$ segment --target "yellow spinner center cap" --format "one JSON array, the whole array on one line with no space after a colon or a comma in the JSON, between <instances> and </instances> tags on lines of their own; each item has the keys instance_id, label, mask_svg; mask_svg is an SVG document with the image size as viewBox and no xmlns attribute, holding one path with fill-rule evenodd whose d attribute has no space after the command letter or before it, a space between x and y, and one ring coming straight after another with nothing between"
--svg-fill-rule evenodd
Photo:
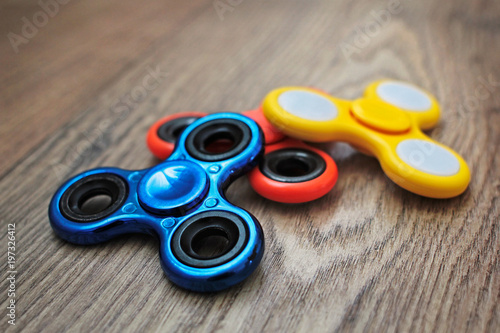
<instances>
[{"instance_id":1,"label":"yellow spinner center cap","mask_svg":"<svg viewBox=\"0 0 500 333\"><path fill-rule=\"evenodd\" d=\"M387 133L401 133L410 129L411 125L411 119L405 112L391 105L375 99L370 99L365 98L356 100L352 104L352 108L351 110L354 117L362 124L375 130Z\"/></svg>"}]
</instances>

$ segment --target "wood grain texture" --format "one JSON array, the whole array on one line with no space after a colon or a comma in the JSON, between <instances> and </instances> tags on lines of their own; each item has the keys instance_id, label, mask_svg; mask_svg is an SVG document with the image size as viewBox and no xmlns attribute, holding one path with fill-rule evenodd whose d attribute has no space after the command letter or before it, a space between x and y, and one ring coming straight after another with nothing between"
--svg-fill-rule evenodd
<instances>
[{"instance_id":1,"label":"wood grain texture","mask_svg":"<svg viewBox=\"0 0 500 333\"><path fill-rule=\"evenodd\" d=\"M5 2L1 5L0 76L0 192L1 244L6 253L8 223L16 223L17 312L16 327L7 324L7 281L2 277L0 330L33 332L94 331L186 331L267 332L271 331L462 332L498 332L500 328L500 151L500 3L494 0L420 1L242 1L219 17L211 0L181 1L74 1L60 7L58 13L15 53L6 35L10 32L20 34L24 16L30 19L41 9L37 1ZM47 215L48 201L64 179L90 168L101 166L140 169L158 164L145 147L145 131L157 118L183 110L241 111L255 107L269 90L284 85L313 85L342 98L356 98L371 81L385 77L407 80L434 92L442 106L442 122L428 134L463 155L473 172L469 189L460 197L448 200L433 200L413 195L390 182L375 159L358 153L342 142L320 145L337 161L340 180L330 194L314 202L298 205L285 205L267 201L252 191L245 177L235 182L227 193L231 201L252 212L262 223L266 239L266 251L260 267L246 282L218 294L196 294L179 289L167 280L160 267L157 241L144 236L126 236L98 246L74 246L59 239L50 228ZM146 75L159 69L158 85L139 95ZM399 3L398 9L381 19L380 13ZM347 46L356 48L348 58ZM371 34L362 41L360 33Z\"/></svg>"}]
</instances>

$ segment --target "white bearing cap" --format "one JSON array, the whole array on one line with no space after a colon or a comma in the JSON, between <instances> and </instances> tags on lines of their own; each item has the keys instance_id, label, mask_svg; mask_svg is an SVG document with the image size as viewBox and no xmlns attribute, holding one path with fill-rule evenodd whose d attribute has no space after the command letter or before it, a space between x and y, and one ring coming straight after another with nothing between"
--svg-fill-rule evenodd
<instances>
[{"instance_id":1,"label":"white bearing cap","mask_svg":"<svg viewBox=\"0 0 500 333\"><path fill-rule=\"evenodd\" d=\"M408 139L399 143L395 150L397 154L405 163L418 170L430 174L440 176L451 176L457 174L460 168L460 165L458 160L451 152L440 146L430 141L417 139Z\"/></svg>"},{"instance_id":2,"label":"white bearing cap","mask_svg":"<svg viewBox=\"0 0 500 333\"><path fill-rule=\"evenodd\" d=\"M377 86L376 91L377 95L384 101L388 103L409 111L422 112L429 110L432 106L432 102L427 93L412 85L403 82L390 81L381 83Z\"/></svg>"},{"instance_id":3,"label":"white bearing cap","mask_svg":"<svg viewBox=\"0 0 500 333\"><path fill-rule=\"evenodd\" d=\"M278 104L287 112L303 119L318 121L327 121L336 118L338 114L338 110L335 104L330 100L320 94L308 91L298 90L288 90L278 96Z\"/></svg>"}]
</instances>

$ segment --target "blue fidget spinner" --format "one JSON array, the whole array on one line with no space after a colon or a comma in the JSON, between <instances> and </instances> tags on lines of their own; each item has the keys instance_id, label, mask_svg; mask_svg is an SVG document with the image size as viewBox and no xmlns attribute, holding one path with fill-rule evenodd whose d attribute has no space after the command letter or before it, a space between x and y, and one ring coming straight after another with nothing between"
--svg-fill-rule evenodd
<instances>
[{"instance_id":1,"label":"blue fidget spinner","mask_svg":"<svg viewBox=\"0 0 500 333\"><path fill-rule=\"evenodd\" d=\"M61 186L52 198L49 208L49 217L52 228L61 238L76 244L94 244L106 241L121 234L138 233L157 235L160 241L160 258L163 269L171 281L185 289L207 292L222 290L242 281L254 271L262 259L264 248L263 232L258 220L248 212L229 203L225 198L224 191L236 178L256 166L263 154L264 137L258 125L251 119L235 113L218 113L197 120L182 133L170 158L156 166L145 170L131 171L114 168L101 168L87 171L76 176Z\"/></svg>"}]
</instances>

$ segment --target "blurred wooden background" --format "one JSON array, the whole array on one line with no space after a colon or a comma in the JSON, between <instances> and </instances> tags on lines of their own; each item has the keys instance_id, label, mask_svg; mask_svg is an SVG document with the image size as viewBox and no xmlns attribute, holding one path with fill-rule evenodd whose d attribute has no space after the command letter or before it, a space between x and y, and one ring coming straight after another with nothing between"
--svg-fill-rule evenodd
<instances>
[{"instance_id":1,"label":"blurred wooden background","mask_svg":"<svg viewBox=\"0 0 500 333\"><path fill-rule=\"evenodd\" d=\"M92 331L183 331L270 332L401 331L496 332L500 331L500 202L500 2L493 0L421 1L399 0L327 1L200 0L190 1L73 1L55 6L52 0L2 1L0 19L0 141L0 212L3 267L7 270L7 223L16 223L16 326L7 324L7 273L2 274L0 330L33 332ZM370 81L386 77L410 81L434 93L442 105L442 122L428 135L456 150L467 160L472 171L471 187L461 196L450 200L433 200L414 195L389 182L375 159L359 154L344 143L321 145L332 154L339 167L339 180L333 191L323 198L304 205L284 205L267 201L253 192L244 177L229 188L229 199L252 212L264 227L267 249L259 269L244 283L218 294L199 294L182 291L167 280L159 264L157 241L145 236L128 236L97 246L75 246L60 240L51 230L46 212L49 200L64 179L98 165L140 170L158 163L145 148L146 129L160 117L185 110L240 111L256 107L267 91L282 85L311 85L343 98L356 98ZM144 81L152 72L157 80L144 87Z\"/></svg>"}]
</instances>

